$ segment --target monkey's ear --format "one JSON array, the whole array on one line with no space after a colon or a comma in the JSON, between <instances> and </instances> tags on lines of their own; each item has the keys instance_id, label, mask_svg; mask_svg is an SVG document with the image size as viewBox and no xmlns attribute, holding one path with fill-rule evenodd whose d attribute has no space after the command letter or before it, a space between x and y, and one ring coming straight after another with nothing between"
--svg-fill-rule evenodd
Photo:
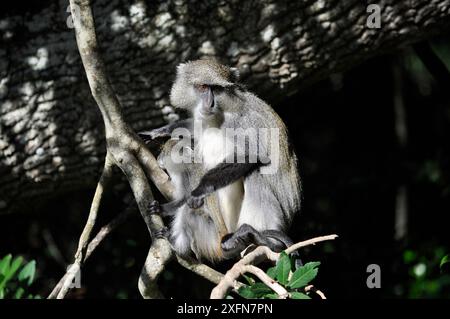
<instances>
[{"instance_id":1,"label":"monkey's ear","mask_svg":"<svg viewBox=\"0 0 450 319\"><path fill-rule=\"evenodd\" d=\"M238 69L234 67L231 67L230 69L230 73L231 81L234 83L238 81L239 79L240 74Z\"/></svg>"}]
</instances>

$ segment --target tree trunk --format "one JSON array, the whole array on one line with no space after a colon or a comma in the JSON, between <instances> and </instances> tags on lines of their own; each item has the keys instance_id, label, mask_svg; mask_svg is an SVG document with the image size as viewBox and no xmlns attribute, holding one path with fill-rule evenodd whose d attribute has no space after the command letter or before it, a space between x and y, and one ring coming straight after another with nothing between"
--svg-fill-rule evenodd
<instances>
[{"instance_id":1,"label":"tree trunk","mask_svg":"<svg viewBox=\"0 0 450 319\"><path fill-rule=\"evenodd\" d=\"M206 56L214 56L229 64L239 68L243 82L252 90L271 103L280 102L284 96L296 93L302 88L333 73L347 69L373 56L431 36L447 29L450 22L450 0L379 1L381 12L381 28L367 28L367 5L358 0L303 1L279 0L205 2L184 0L158 1L95 0L94 10L99 41L112 83L123 106L126 119L136 130L159 126L175 115L168 105L168 94L177 64L185 60ZM90 93L77 49L66 1L48 1L46 8L27 7L30 11L21 15L8 14L8 9L0 14L0 214L17 210L30 210L37 197L46 198L79 188L94 187L103 163L105 146L102 120Z\"/></svg>"}]
</instances>

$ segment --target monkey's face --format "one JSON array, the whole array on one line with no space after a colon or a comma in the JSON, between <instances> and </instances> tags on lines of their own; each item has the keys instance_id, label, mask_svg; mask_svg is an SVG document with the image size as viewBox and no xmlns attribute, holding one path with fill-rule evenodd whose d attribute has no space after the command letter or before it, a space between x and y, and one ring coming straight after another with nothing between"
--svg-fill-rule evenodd
<instances>
[{"instance_id":1,"label":"monkey's face","mask_svg":"<svg viewBox=\"0 0 450 319\"><path fill-rule=\"evenodd\" d=\"M183 140L172 138L165 143L157 159L159 167L168 173L172 177L185 171L190 163L192 162L193 152L192 147L188 144L190 143Z\"/></svg>"},{"instance_id":2,"label":"monkey's face","mask_svg":"<svg viewBox=\"0 0 450 319\"><path fill-rule=\"evenodd\" d=\"M237 86L234 82L237 77L237 71L233 69L208 60L199 60L179 65L177 69L177 77L172 87L170 99L171 103L174 107L188 110L193 114L202 118L206 118L218 115L223 113L231 103L229 103L229 93Z\"/></svg>"}]
</instances>

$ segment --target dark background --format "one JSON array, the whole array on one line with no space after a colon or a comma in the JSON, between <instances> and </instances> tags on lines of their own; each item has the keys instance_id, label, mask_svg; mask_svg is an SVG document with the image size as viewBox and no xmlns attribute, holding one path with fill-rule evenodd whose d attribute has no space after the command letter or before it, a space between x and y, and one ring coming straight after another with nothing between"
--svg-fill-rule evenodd
<instances>
[{"instance_id":1,"label":"dark background","mask_svg":"<svg viewBox=\"0 0 450 319\"><path fill-rule=\"evenodd\" d=\"M303 207L289 234L297 241L335 232L340 237L335 241L309 247L301 252L304 261L318 261L322 263L315 284L331 298L450 298L450 276L439 268L439 262L450 251L448 243L448 214L450 210L450 125L450 87L432 77L411 46L370 60L344 73L336 74L273 106L286 123L300 160L300 170L303 181ZM37 261L38 276L32 288L33 292L45 297L64 272L66 265L71 261L95 189L88 189L64 195L39 208L40 214L15 214L0 217L0 257L9 253ZM140 298L136 283L150 243L146 227L137 212L96 251L83 270L82 277L83 288L73 291L69 296L73 298ZM159 284L167 297L208 297L212 285L172 262ZM109 197L101 211L100 225L109 221L123 204L122 198L127 192L120 188ZM397 204L402 189L407 206L405 210L407 219L403 237L397 239L395 231ZM435 52L450 68L450 36L441 36L430 41ZM366 284L368 264L378 264L381 268L381 289L368 289ZM396 132L396 125L405 124L407 139L403 143Z\"/></svg>"}]
</instances>

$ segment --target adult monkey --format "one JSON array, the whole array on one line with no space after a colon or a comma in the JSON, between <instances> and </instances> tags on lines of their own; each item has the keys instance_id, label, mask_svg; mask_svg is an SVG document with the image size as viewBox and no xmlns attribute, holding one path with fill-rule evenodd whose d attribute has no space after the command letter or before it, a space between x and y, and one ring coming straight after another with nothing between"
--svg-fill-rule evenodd
<instances>
[{"instance_id":1,"label":"adult monkey","mask_svg":"<svg viewBox=\"0 0 450 319\"><path fill-rule=\"evenodd\" d=\"M238 74L236 70L211 60L198 60L180 64L177 68L177 75L171 90L170 101L174 107L186 110L191 114L190 118L172 123L154 130L139 133L145 139L168 136L180 129L187 129L194 133L195 153L201 161L206 172L197 186L186 200L189 207L195 209L202 206L205 196L217 191L218 199L223 218L229 234L223 237L221 245L224 255L230 258L237 255L250 243L265 244L277 251L282 250L292 242L286 234L295 214L300 208L301 186L297 166L297 158L288 140L287 130L283 122L268 104L244 88L237 82ZM249 139L236 138L236 133L249 132ZM267 163L267 156L270 160L270 165L262 165Z\"/></svg>"}]
</instances>

